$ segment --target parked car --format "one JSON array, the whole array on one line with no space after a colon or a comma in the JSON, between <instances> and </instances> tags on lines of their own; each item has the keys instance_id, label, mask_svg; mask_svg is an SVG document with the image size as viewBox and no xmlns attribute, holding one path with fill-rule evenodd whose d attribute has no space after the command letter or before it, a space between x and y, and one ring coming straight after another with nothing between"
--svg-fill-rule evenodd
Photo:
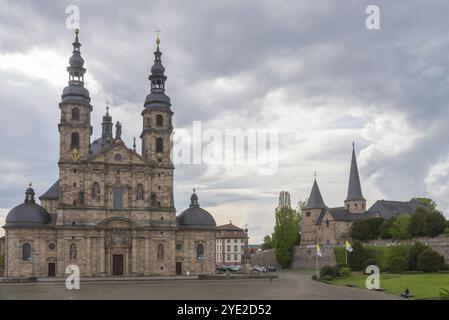
<instances>
[{"instance_id":1,"label":"parked car","mask_svg":"<svg viewBox=\"0 0 449 320\"><path fill-rule=\"evenodd\" d=\"M255 266L251 268L251 271L256 272L267 272L267 269L264 267L259 266Z\"/></svg>"},{"instance_id":2,"label":"parked car","mask_svg":"<svg viewBox=\"0 0 449 320\"><path fill-rule=\"evenodd\" d=\"M236 272L241 271L242 268L241 265L230 265L229 268L230 271L232 271Z\"/></svg>"},{"instance_id":3,"label":"parked car","mask_svg":"<svg viewBox=\"0 0 449 320\"><path fill-rule=\"evenodd\" d=\"M266 268L268 272L276 272L277 271L276 267L272 266L267 266Z\"/></svg>"}]
</instances>

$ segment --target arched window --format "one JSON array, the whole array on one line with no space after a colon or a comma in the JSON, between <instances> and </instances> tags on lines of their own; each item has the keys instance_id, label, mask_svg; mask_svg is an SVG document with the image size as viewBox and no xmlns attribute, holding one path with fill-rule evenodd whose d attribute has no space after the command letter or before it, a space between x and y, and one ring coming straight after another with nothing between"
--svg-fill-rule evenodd
<instances>
[{"instance_id":1,"label":"arched window","mask_svg":"<svg viewBox=\"0 0 449 320\"><path fill-rule=\"evenodd\" d=\"M73 132L71 135L71 146L72 150L74 148L79 148L79 134L77 132Z\"/></svg>"},{"instance_id":2,"label":"arched window","mask_svg":"<svg viewBox=\"0 0 449 320\"><path fill-rule=\"evenodd\" d=\"M95 200L100 200L100 187L98 182L94 182L93 184L92 191L92 198Z\"/></svg>"},{"instance_id":3,"label":"arched window","mask_svg":"<svg viewBox=\"0 0 449 320\"><path fill-rule=\"evenodd\" d=\"M70 255L70 259L73 260L77 258L77 253L76 246L73 242L70 246L70 250L69 255Z\"/></svg>"},{"instance_id":4,"label":"arched window","mask_svg":"<svg viewBox=\"0 0 449 320\"><path fill-rule=\"evenodd\" d=\"M163 139L161 138L156 138L156 152L161 153L163 152Z\"/></svg>"},{"instance_id":5,"label":"arched window","mask_svg":"<svg viewBox=\"0 0 449 320\"><path fill-rule=\"evenodd\" d=\"M159 244L158 246L157 253L157 259L159 260L163 260L164 258L164 248L163 244Z\"/></svg>"},{"instance_id":6,"label":"arched window","mask_svg":"<svg viewBox=\"0 0 449 320\"><path fill-rule=\"evenodd\" d=\"M201 243L197 245L196 255L197 259L202 259L204 255L204 248L203 243L202 245Z\"/></svg>"},{"instance_id":7,"label":"arched window","mask_svg":"<svg viewBox=\"0 0 449 320\"><path fill-rule=\"evenodd\" d=\"M163 126L163 116L159 114L156 116L156 125L159 126Z\"/></svg>"},{"instance_id":8,"label":"arched window","mask_svg":"<svg viewBox=\"0 0 449 320\"><path fill-rule=\"evenodd\" d=\"M114 187L113 190L113 208L116 209L122 209L123 207L123 189L120 187Z\"/></svg>"},{"instance_id":9,"label":"arched window","mask_svg":"<svg viewBox=\"0 0 449 320\"><path fill-rule=\"evenodd\" d=\"M136 200L144 200L144 189L142 184L138 184L137 189L136 196Z\"/></svg>"},{"instance_id":10,"label":"arched window","mask_svg":"<svg viewBox=\"0 0 449 320\"><path fill-rule=\"evenodd\" d=\"M80 119L80 115L79 110L78 108L73 108L72 111L72 120L78 120Z\"/></svg>"},{"instance_id":11,"label":"arched window","mask_svg":"<svg viewBox=\"0 0 449 320\"><path fill-rule=\"evenodd\" d=\"M30 243L24 243L22 247L22 260L25 261L29 261L31 257L31 247Z\"/></svg>"}]
</instances>

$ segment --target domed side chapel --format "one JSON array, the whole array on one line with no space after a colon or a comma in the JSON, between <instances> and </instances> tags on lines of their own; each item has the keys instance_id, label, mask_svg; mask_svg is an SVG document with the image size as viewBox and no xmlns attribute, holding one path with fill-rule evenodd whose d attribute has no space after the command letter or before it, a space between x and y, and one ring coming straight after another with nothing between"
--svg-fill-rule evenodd
<instances>
[{"instance_id":1,"label":"domed side chapel","mask_svg":"<svg viewBox=\"0 0 449 320\"><path fill-rule=\"evenodd\" d=\"M145 100L142 113L141 154L136 151L135 140L132 148L128 148L121 138L122 126L120 122L113 123L108 106L103 118L101 137L91 142L92 128L90 120L93 107L90 103L89 91L84 87L84 75L86 71L80 49L77 29L72 53L67 70L69 75L68 85L64 89L59 106L61 118L58 126L60 138L59 179L40 197L41 205L37 205L31 183L26 192L25 201L8 212L4 228L6 235L6 264L5 277L13 278L54 276L65 277L66 267L71 264L79 266L81 277L172 275L210 273L215 272L216 224L211 214L200 207L197 195L193 192L189 208L177 217L173 199L173 165L170 158L173 113L170 99L165 93L166 76L159 47L160 41L158 36L154 62L149 77L151 90Z\"/></svg>"}]
</instances>

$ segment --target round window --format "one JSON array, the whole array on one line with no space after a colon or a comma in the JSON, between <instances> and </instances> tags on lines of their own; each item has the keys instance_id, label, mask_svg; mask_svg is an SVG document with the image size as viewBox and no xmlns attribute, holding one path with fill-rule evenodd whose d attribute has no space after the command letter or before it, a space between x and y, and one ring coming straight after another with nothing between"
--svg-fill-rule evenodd
<instances>
[{"instance_id":1,"label":"round window","mask_svg":"<svg viewBox=\"0 0 449 320\"><path fill-rule=\"evenodd\" d=\"M121 154L120 153L116 153L118 154L115 154L115 160L120 161L123 159Z\"/></svg>"},{"instance_id":2,"label":"round window","mask_svg":"<svg viewBox=\"0 0 449 320\"><path fill-rule=\"evenodd\" d=\"M176 245L176 249L179 250L183 247L182 246L181 243L177 243Z\"/></svg>"},{"instance_id":3,"label":"round window","mask_svg":"<svg viewBox=\"0 0 449 320\"><path fill-rule=\"evenodd\" d=\"M49 250L55 250L56 246L54 243L50 243L48 246Z\"/></svg>"}]
</instances>

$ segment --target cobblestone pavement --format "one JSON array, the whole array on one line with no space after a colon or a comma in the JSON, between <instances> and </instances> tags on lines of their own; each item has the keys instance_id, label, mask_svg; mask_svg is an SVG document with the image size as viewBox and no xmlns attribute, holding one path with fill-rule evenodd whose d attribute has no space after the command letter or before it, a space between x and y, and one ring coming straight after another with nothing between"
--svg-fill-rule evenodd
<instances>
[{"instance_id":1,"label":"cobblestone pavement","mask_svg":"<svg viewBox=\"0 0 449 320\"><path fill-rule=\"evenodd\" d=\"M360 289L329 285L311 280L311 274L294 271L283 271L277 273L280 278L271 281L267 280L194 280L166 279L146 281L129 281L125 280L113 281L81 282L80 290L67 290L64 282L28 283L6 283L0 284L0 299L105 299L198 299L202 300L219 299L311 299L336 299L353 300L396 299L392 296L384 293Z\"/></svg>"}]
</instances>

